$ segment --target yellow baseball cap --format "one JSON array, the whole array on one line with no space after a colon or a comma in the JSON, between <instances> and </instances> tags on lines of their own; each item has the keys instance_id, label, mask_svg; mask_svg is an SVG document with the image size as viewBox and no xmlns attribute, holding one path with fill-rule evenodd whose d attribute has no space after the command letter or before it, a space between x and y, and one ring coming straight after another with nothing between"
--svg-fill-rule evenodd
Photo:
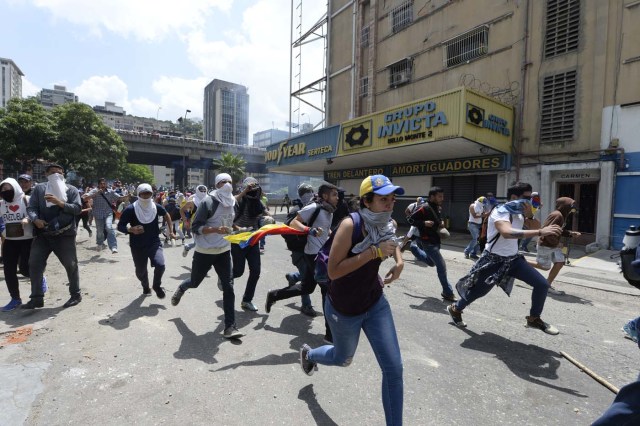
<instances>
[{"instance_id":1,"label":"yellow baseball cap","mask_svg":"<svg viewBox=\"0 0 640 426\"><path fill-rule=\"evenodd\" d=\"M361 197L368 193L372 192L378 195L387 195L393 193L395 193L399 195L403 195L405 191L402 187L393 185L389 178L383 175L372 175L374 176L369 176L362 181L360 188L359 194Z\"/></svg>"}]
</instances>

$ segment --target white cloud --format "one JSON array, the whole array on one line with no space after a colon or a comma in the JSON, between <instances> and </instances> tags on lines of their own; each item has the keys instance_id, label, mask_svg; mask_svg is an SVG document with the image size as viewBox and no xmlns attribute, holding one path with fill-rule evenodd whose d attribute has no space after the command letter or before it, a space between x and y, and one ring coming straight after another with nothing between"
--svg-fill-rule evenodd
<instances>
[{"instance_id":1,"label":"white cloud","mask_svg":"<svg viewBox=\"0 0 640 426\"><path fill-rule=\"evenodd\" d=\"M233 4L233 0L183 0L179 2L171 0L31 0L35 6L49 11L54 19L88 27L93 34L99 35L104 31L148 41L160 39L172 32L186 31L202 27L214 9L225 12L230 10Z\"/></svg>"},{"instance_id":2,"label":"white cloud","mask_svg":"<svg viewBox=\"0 0 640 426\"><path fill-rule=\"evenodd\" d=\"M41 88L32 83L27 79L23 77L22 80L22 97L25 98L35 96L40 92Z\"/></svg>"},{"instance_id":3,"label":"white cloud","mask_svg":"<svg viewBox=\"0 0 640 426\"><path fill-rule=\"evenodd\" d=\"M97 105L104 105L105 101L115 102L119 106L123 106L126 110L128 105L128 88L126 83L117 76L92 76L85 80L78 86L72 90L78 97L80 102L88 104L92 106Z\"/></svg>"}]
</instances>

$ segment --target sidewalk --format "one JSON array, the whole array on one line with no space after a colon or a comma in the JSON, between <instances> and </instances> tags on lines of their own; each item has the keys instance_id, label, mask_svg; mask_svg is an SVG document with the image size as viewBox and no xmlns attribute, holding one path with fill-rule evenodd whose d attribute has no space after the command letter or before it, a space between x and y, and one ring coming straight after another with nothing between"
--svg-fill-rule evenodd
<instances>
[{"instance_id":1,"label":"sidewalk","mask_svg":"<svg viewBox=\"0 0 640 426\"><path fill-rule=\"evenodd\" d=\"M618 293L640 296L640 290L630 285L624 278L618 265L619 260L618 251L608 250L600 250L591 254L587 254L582 247L571 246L569 253L570 264L563 267L555 281L591 288ZM470 238L469 234L452 232L450 238L443 243L443 248L457 252L462 252L468 243ZM286 211L280 212L277 208L273 215L277 222L283 222L286 217ZM528 260L535 261L535 253L524 253ZM398 231L399 235L407 232L408 228L401 226ZM270 211L273 212L274 208L270 206Z\"/></svg>"}]
</instances>

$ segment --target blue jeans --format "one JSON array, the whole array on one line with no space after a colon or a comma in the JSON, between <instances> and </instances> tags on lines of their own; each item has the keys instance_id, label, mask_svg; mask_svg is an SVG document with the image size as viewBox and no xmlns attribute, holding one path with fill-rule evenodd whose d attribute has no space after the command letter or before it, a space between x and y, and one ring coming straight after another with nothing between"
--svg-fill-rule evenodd
<instances>
[{"instance_id":1,"label":"blue jeans","mask_svg":"<svg viewBox=\"0 0 640 426\"><path fill-rule=\"evenodd\" d=\"M105 228L107 233L106 237L108 244L109 249L117 248L117 242L115 234L113 227L113 215L110 215L105 218L101 219L95 217L96 233L96 242L98 246L102 245L105 240Z\"/></svg>"},{"instance_id":2,"label":"blue jeans","mask_svg":"<svg viewBox=\"0 0 640 426\"><path fill-rule=\"evenodd\" d=\"M306 269L306 264L305 259L304 252L297 252L293 251L291 255L293 265L298 269L297 275L298 281L302 275L304 276ZM302 294L301 297L301 302L302 306L311 306L311 299L309 294Z\"/></svg>"},{"instance_id":3,"label":"blue jeans","mask_svg":"<svg viewBox=\"0 0 640 426\"><path fill-rule=\"evenodd\" d=\"M476 223L472 222L468 222L468 229L471 235L471 240L464 250L464 254L469 255L478 255L479 247L477 242L481 229L481 224Z\"/></svg>"},{"instance_id":4,"label":"blue jeans","mask_svg":"<svg viewBox=\"0 0 640 426\"><path fill-rule=\"evenodd\" d=\"M204 254L196 251L193 256L191 276L182 282L179 287L184 291L190 288L197 288L204 279L212 266L222 283L223 291L223 305L225 329L230 326L235 324L235 313L234 309L235 297L233 286L233 279L231 269L231 256L229 251L218 254Z\"/></svg>"},{"instance_id":5,"label":"blue jeans","mask_svg":"<svg viewBox=\"0 0 640 426\"><path fill-rule=\"evenodd\" d=\"M446 295L453 295L453 289L447 277L446 263L440 252L440 245L433 244L417 239L411 243L411 251L418 260L427 263L429 259L433 261L437 270L437 274L444 293Z\"/></svg>"},{"instance_id":6,"label":"blue jeans","mask_svg":"<svg viewBox=\"0 0 640 426\"><path fill-rule=\"evenodd\" d=\"M591 426L606 426L640 424L640 375L635 381L623 387L616 396L612 404L599 419L598 418Z\"/></svg>"},{"instance_id":7,"label":"blue jeans","mask_svg":"<svg viewBox=\"0 0 640 426\"><path fill-rule=\"evenodd\" d=\"M530 310L530 316L539 317L543 310L546 299L549 286L547 280L521 256L514 260L509 269L508 275L513 277L526 283L533 287L531 298L532 302ZM474 301L486 295L494 286L484 284L486 279L500 268L499 263L480 272L478 276L478 284L471 288L467 299L462 297L456 302L455 306L456 310L461 311Z\"/></svg>"},{"instance_id":8,"label":"blue jeans","mask_svg":"<svg viewBox=\"0 0 640 426\"><path fill-rule=\"evenodd\" d=\"M244 274L245 268L245 259L249 269L249 275L242 300L244 302L251 302L255 294L255 290L260 276L261 268L261 258L258 244L253 246L249 246L243 249L237 244L231 244L231 253L233 261L233 278L239 278Z\"/></svg>"},{"instance_id":9,"label":"blue jeans","mask_svg":"<svg viewBox=\"0 0 640 426\"><path fill-rule=\"evenodd\" d=\"M401 425L403 412L403 365L396 331L390 306L383 294L378 301L365 313L355 316L346 316L336 312L327 296L325 304L325 314L333 335L333 345L327 345L311 350L308 354L308 359L321 365L341 366L346 367L350 365L356 352L361 330L363 330L372 348L382 372L382 399L387 425Z\"/></svg>"}]
</instances>

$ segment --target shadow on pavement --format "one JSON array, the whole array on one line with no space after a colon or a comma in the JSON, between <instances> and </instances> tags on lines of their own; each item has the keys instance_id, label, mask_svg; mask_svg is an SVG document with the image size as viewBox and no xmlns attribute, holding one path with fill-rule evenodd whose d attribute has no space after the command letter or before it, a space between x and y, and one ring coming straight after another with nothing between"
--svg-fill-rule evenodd
<instances>
[{"instance_id":1,"label":"shadow on pavement","mask_svg":"<svg viewBox=\"0 0 640 426\"><path fill-rule=\"evenodd\" d=\"M329 416L323 409L318 402L315 394L313 390L313 384L310 384L299 390L298 398L306 403L317 425L330 426L337 426L337 423L332 420Z\"/></svg>"},{"instance_id":2,"label":"shadow on pavement","mask_svg":"<svg viewBox=\"0 0 640 426\"><path fill-rule=\"evenodd\" d=\"M413 309L436 313L447 315L446 308L448 303L440 299L432 297L426 297L414 295L405 292L404 294L409 297L423 300L422 304L418 305L408 305Z\"/></svg>"},{"instance_id":3,"label":"shadow on pavement","mask_svg":"<svg viewBox=\"0 0 640 426\"><path fill-rule=\"evenodd\" d=\"M117 330L122 330L128 328L131 322L142 317L149 317L158 315L160 310L166 310L165 305L154 304L144 307L141 306L143 300L147 299L147 295L140 295L138 298L134 299L131 303L108 318L97 321L102 325L110 326Z\"/></svg>"},{"instance_id":4,"label":"shadow on pavement","mask_svg":"<svg viewBox=\"0 0 640 426\"><path fill-rule=\"evenodd\" d=\"M80 265L85 265L91 263L118 263L118 259L108 259L100 255L95 255L86 260L78 261L79 266ZM107 249L104 253L108 253Z\"/></svg>"},{"instance_id":5,"label":"shadow on pavement","mask_svg":"<svg viewBox=\"0 0 640 426\"><path fill-rule=\"evenodd\" d=\"M467 329L461 329L470 337L460 344L464 348L493 354L509 368L513 374L522 379L532 383L583 398L588 397L576 390L553 385L539 379L558 380L557 370L562 357L559 353L530 344L526 344L508 339L490 332L485 332L481 335Z\"/></svg>"},{"instance_id":6,"label":"shadow on pavement","mask_svg":"<svg viewBox=\"0 0 640 426\"><path fill-rule=\"evenodd\" d=\"M31 324L51 318L56 317L58 313L65 309L62 305L55 307L47 307L30 310L22 309L18 308L12 311L0 313L0 320L13 328L17 328L26 325Z\"/></svg>"},{"instance_id":7,"label":"shadow on pavement","mask_svg":"<svg viewBox=\"0 0 640 426\"><path fill-rule=\"evenodd\" d=\"M213 364L219 362L214 358L219 350L219 345L223 339L220 334L223 323L221 323L217 329L198 336L192 331L188 327L181 318L174 318L169 320L174 323L182 338L179 349L173 354L175 359L196 359L208 364Z\"/></svg>"},{"instance_id":8,"label":"shadow on pavement","mask_svg":"<svg viewBox=\"0 0 640 426\"><path fill-rule=\"evenodd\" d=\"M592 300L585 299L581 297L565 293L566 294L554 294L550 293L547 293L547 297L555 300L559 302L580 304L585 305L593 306ZM514 286L530 290L532 290L532 286L524 285L519 283Z\"/></svg>"}]
</instances>

